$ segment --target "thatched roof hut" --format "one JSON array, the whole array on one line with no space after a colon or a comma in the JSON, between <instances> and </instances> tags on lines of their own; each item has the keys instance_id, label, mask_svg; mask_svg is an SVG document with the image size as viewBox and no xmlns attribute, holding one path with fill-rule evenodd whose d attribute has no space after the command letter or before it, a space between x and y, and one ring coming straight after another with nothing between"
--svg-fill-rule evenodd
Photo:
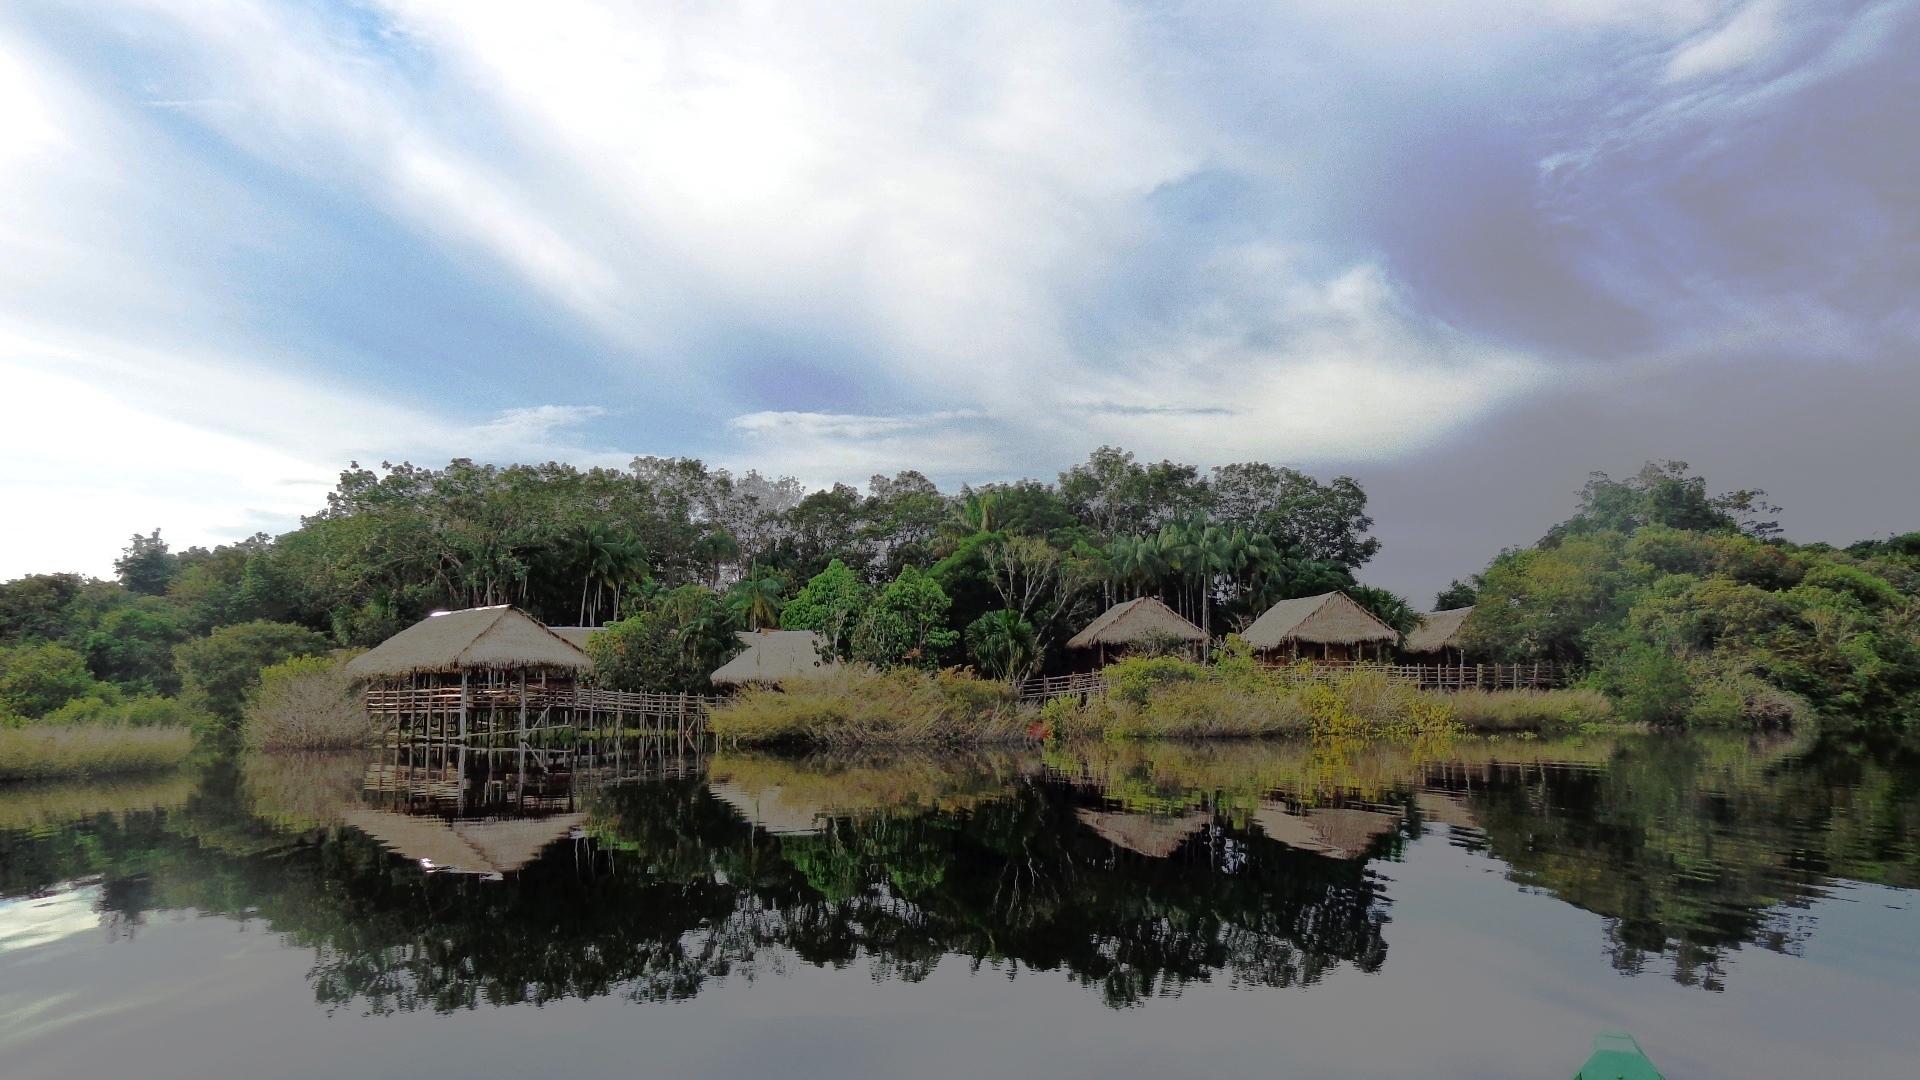
<instances>
[{"instance_id":1,"label":"thatched roof hut","mask_svg":"<svg viewBox=\"0 0 1920 1080\"><path fill-rule=\"evenodd\" d=\"M1466 607L1424 614L1418 627L1408 634L1401 651L1410 654L1445 654L1450 650L1458 652L1461 648L1461 635L1473 608Z\"/></svg>"},{"instance_id":2,"label":"thatched roof hut","mask_svg":"<svg viewBox=\"0 0 1920 1080\"><path fill-rule=\"evenodd\" d=\"M397 678L415 675L536 670L584 674L592 663L582 650L553 632L535 618L508 605L452 611L426 618L349 662L345 670L359 678Z\"/></svg>"},{"instance_id":3,"label":"thatched roof hut","mask_svg":"<svg viewBox=\"0 0 1920 1080\"><path fill-rule=\"evenodd\" d=\"M748 647L712 673L710 679L716 685L762 684L771 685L793 679L802 679L822 675L838 666L837 661L822 659L822 639L815 631L761 630L736 632L736 636Z\"/></svg>"},{"instance_id":4,"label":"thatched roof hut","mask_svg":"<svg viewBox=\"0 0 1920 1080\"><path fill-rule=\"evenodd\" d=\"M1102 811L1080 808L1075 811L1077 818L1097 834L1115 845L1151 858L1165 858L1173 854L1187 838L1203 827L1210 818L1205 812L1195 811L1176 817L1170 817L1123 811Z\"/></svg>"},{"instance_id":5,"label":"thatched roof hut","mask_svg":"<svg viewBox=\"0 0 1920 1080\"><path fill-rule=\"evenodd\" d=\"M1398 642L1400 635L1342 592L1335 591L1319 595L1279 601L1250 626L1241 635L1253 649L1263 652L1284 651L1299 655L1304 651L1315 651L1324 658L1358 657L1369 644L1381 649Z\"/></svg>"},{"instance_id":6,"label":"thatched roof hut","mask_svg":"<svg viewBox=\"0 0 1920 1080\"><path fill-rule=\"evenodd\" d=\"M543 817L455 821L370 808L357 808L346 812L345 823L373 838L385 848L437 871L493 875L516 871L535 861L546 847L566 837L587 820L584 813L571 813Z\"/></svg>"},{"instance_id":7,"label":"thatched roof hut","mask_svg":"<svg viewBox=\"0 0 1920 1080\"><path fill-rule=\"evenodd\" d=\"M1142 597L1114 605L1066 643L1069 649L1114 648L1130 646L1157 639L1168 639L1190 644L1203 644L1209 639L1203 629L1178 614L1157 598Z\"/></svg>"}]
</instances>

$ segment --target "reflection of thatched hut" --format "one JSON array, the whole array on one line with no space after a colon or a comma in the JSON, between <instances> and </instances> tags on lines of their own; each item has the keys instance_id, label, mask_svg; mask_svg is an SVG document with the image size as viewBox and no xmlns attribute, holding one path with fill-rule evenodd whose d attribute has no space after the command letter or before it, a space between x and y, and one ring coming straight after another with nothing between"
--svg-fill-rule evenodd
<instances>
[{"instance_id":1,"label":"reflection of thatched hut","mask_svg":"<svg viewBox=\"0 0 1920 1080\"><path fill-rule=\"evenodd\" d=\"M1329 660L1351 660L1380 657L1399 640L1400 635L1342 592L1338 591L1278 602L1246 629L1242 636L1255 651L1293 658L1302 657Z\"/></svg>"},{"instance_id":2,"label":"reflection of thatched hut","mask_svg":"<svg viewBox=\"0 0 1920 1080\"><path fill-rule=\"evenodd\" d=\"M1098 811L1082 808L1076 810L1076 817L1103 838L1118 846L1148 857L1164 858L1173 854L1187 838L1204 826L1209 819L1206 813L1195 811L1174 818L1140 813Z\"/></svg>"},{"instance_id":3,"label":"reflection of thatched hut","mask_svg":"<svg viewBox=\"0 0 1920 1080\"><path fill-rule=\"evenodd\" d=\"M1067 642L1067 648L1077 650L1095 649L1101 663L1105 662L1110 652L1119 652L1156 642L1178 643L1195 653L1209 638L1203 629L1178 614L1157 598L1142 597L1114 605Z\"/></svg>"},{"instance_id":4,"label":"reflection of thatched hut","mask_svg":"<svg viewBox=\"0 0 1920 1080\"><path fill-rule=\"evenodd\" d=\"M729 805L751 825L777 835L800 835L820 832L832 816L829 808L807 799L788 794L780 785L769 785L752 788L729 779L711 779L706 788L715 797Z\"/></svg>"},{"instance_id":5,"label":"reflection of thatched hut","mask_svg":"<svg viewBox=\"0 0 1920 1080\"><path fill-rule=\"evenodd\" d=\"M1252 814L1253 819L1269 837L1290 847L1343 859L1355 858L1367 854L1376 839L1394 830L1399 822L1395 816L1370 810L1345 808L1315 808L1296 815L1279 803L1263 802Z\"/></svg>"},{"instance_id":6,"label":"reflection of thatched hut","mask_svg":"<svg viewBox=\"0 0 1920 1080\"><path fill-rule=\"evenodd\" d=\"M372 837L384 847L436 871L496 875L516 871L533 862L546 847L567 836L586 821L586 814L574 813L535 818L517 818L457 821L360 807L346 812L345 823Z\"/></svg>"},{"instance_id":7,"label":"reflection of thatched hut","mask_svg":"<svg viewBox=\"0 0 1920 1080\"><path fill-rule=\"evenodd\" d=\"M1407 635L1402 651L1410 657L1428 662L1459 663L1464 659L1461 640L1464 629L1473 607L1453 609L1422 614L1419 626Z\"/></svg>"},{"instance_id":8,"label":"reflection of thatched hut","mask_svg":"<svg viewBox=\"0 0 1920 1080\"><path fill-rule=\"evenodd\" d=\"M571 680L590 669L591 662L582 650L529 615L508 605L453 611L429 617L404 630L347 664L346 670L355 677L386 681L440 681L450 677L454 683L471 674L494 676L510 673Z\"/></svg>"},{"instance_id":9,"label":"reflection of thatched hut","mask_svg":"<svg viewBox=\"0 0 1920 1080\"><path fill-rule=\"evenodd\" d=\"M710 679L716 685L762 684L773 685L785 681L819 676L836 667L838 662L822 658L822 638L814 631L782 630L737 631L736 636L748 647L712 673Z\"/></svg>"}]
</instances>

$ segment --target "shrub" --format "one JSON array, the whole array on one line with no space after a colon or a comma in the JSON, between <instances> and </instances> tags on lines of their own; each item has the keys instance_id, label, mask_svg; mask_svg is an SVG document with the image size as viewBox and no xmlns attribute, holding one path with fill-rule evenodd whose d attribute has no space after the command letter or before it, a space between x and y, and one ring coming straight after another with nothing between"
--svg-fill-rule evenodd
<instances>
[{"instance_id":1,"label":"shrub","mask_svg":"<svg viewBox=\"0 0 1920 1080\"><path fill-rule=\"evenodd\" d=\"M1576 728L1609 721L1615 713L1611 701L1599 691L1585 688L1545 690L1496 690L1464 689L1447 695L1456 719L1466 730L1479 732L1520 731L1560 728Z\"/></svg>"},{"instance_id":2,"label":"shrub","mask_svg":"<svg viewBox=\"0 0 1920 1080\"><path fill-rule=\"evenodd\" d=\"M99 685L86 666L85 658L77 651L60 644L36 644L0 650L0 710L28 718L43 717L75 699L87 695Z\"/></svg>"},{"instance_id":3,"label":"shrub","mask_svg":"<svg viewBox=\"0 0 1920 1080\"><path fill-rule=\"evenodd\" d=\"M223 726L238 725L251 690L256 686L263 668L293 657L316 656L328 651L328 641L321 635L295 625L265 621L254 621L220 628L209 635L180 645L175 653L188 697Z\"/></svg>"},{"instance_id":4,"label":"shrub","mask_svg":"<svg viewBox=\"0 0 1920 1080\"><path fill-rule=\"evenodd\" d=\"M377 734L381 726L364 710L355 692L355 681L344 671L344 657L313 656L292 658L262 670L260 685L246 709L241 735L248 749L271 751L341 749L363 746Z\"/></svg>"},{"instance_id":5,"label":"shrub","mask_svg":"<svg viewBox=\"0 0 1920 1080\"><path fill-rule=\"evenodd\" d=\"M148 771L177 767L186 760L194 745L190 731L179 727L154 727L136 728L105 724L41 725L0 730L0 781Z\"/></svg>"},{"instance_id":6,"label":"shrub","mask_svg":"<svg viewBox=\"0 0 1920 1080\"><path fill-rule=\"evenodd\" d=\"M1018 741L1029 737L1029 718L1019 711L1011 687L951 669L934 673L905 667L884 672L851 663L814 678L789 682L779 689L749 688L711 712L710 727L719 738L733 744L806 743L832 745L892 745Z\"/></svg>"},{"instance_id":7,"label":"shrub","mask_svg":"<svg viewBox=\"0 0 1920 1080\"><path fill-rule=\"evenodd\" d=\"M60 725L101 724L134 727L193 727L201 720L189 706L177 699L152 695L124 696L103 685L100 692L74 699L46 716L41 722Z\"/></svg>"}]
</instances>

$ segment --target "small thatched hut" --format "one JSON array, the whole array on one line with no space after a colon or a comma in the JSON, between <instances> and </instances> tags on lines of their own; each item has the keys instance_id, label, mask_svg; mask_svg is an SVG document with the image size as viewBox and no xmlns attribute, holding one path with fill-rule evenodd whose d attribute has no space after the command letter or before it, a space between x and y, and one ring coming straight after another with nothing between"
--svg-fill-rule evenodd
<instances>
[{"instance_id":1,"label":"small thatched hut","mask_svg":"<svg viewBox=\"0 0 1920 1080\"><path fill-rule=\"evenodd\" d=\"M572 681L591 669L591 662L582 650L529 615L507 604L431 615L346 664L347 672L359 678L387 682L409 681L421 686L450 681L454 685L471 676L499 682L501 675L528 676L544 681Z\"/></svg>"},{"instance_id":2,"label":"small thatched hut","mask_svg":"<svg viewBox=\"0 0 1920 1080\"><path fill-rule=\"evenodd\" d=\"M760 630L737 632L736 636L748 647L712 673L710 679L716 686L751 684L774 685L787 680L817 677L837 667L837 661L822 659L822 638L814 631Z\"/></svg>"},{"instance_id":3,"label":"small thatched hut","mask_svg":"<svg viewBox=\"0 0 1920 1080\"><path fill-rule=\"evenodd\" d=\"M1274 605L1243 632L1243 637L1255 651L1292 658L1302 657L1327 660L1354 660L1381 657L1399 641L1399 634L1341 592L1337 591L1314 596L1285 600Z\"/></svg>"},{"instance_id":4,"label":"small thatched hut","mask_svg":"<svg viewBox=\"0 0 1920 1080\"><path fill-rule=\"evenodd\" d=\"M1401 650L1410 657L1427 662L1460 663L1464 657L1461 641L1462 633L1473 608L1466 607L1422 614L1420 625L1408 635Z\"/></svg>"},{"instance_id":5,"label":"small thatched hut","mask_svg":"<svg viewBox=\"0 0 1920 1080\"><path fill-rule=\"evenodd\" d=\"M1157 598L1143 597L1115 604L1067 642L1067 648L1075 650L1096 650L1100 662L1104 665L1110 653L1119 653L1152 641L1171 641L1180 643L1196 654L1208 639L1207 633L1197 625L1179 615Z\"/></svg>"}]
</instances>

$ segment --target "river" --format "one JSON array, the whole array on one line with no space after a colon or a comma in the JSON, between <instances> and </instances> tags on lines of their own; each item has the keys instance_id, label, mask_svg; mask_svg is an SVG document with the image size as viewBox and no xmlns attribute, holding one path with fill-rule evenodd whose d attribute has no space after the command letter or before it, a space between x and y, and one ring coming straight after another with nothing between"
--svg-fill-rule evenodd
<instances>
[{"instance_id":1,"label":"river","mask_svg":"<svg viewBox=\"0 0 1920 1080\"><path fill-rule=\"evenodd\" d=\"M1670 1080L1805 1076L1909 1078L1920 1074L1920 762L1910 755L1741 738L1598 736L1571 741L1462 739L1445 745L1105 744L1003 752L804 757L727 752L648 763L632 775L456 818L439 804L364 793L370 763L356 757L220 759L173 778L0 790L0 1072L10 1080L120 1077L1141 1077L1566 1077L1602 1028L1630 1030Z\"/></svg>"}]
</instances>

